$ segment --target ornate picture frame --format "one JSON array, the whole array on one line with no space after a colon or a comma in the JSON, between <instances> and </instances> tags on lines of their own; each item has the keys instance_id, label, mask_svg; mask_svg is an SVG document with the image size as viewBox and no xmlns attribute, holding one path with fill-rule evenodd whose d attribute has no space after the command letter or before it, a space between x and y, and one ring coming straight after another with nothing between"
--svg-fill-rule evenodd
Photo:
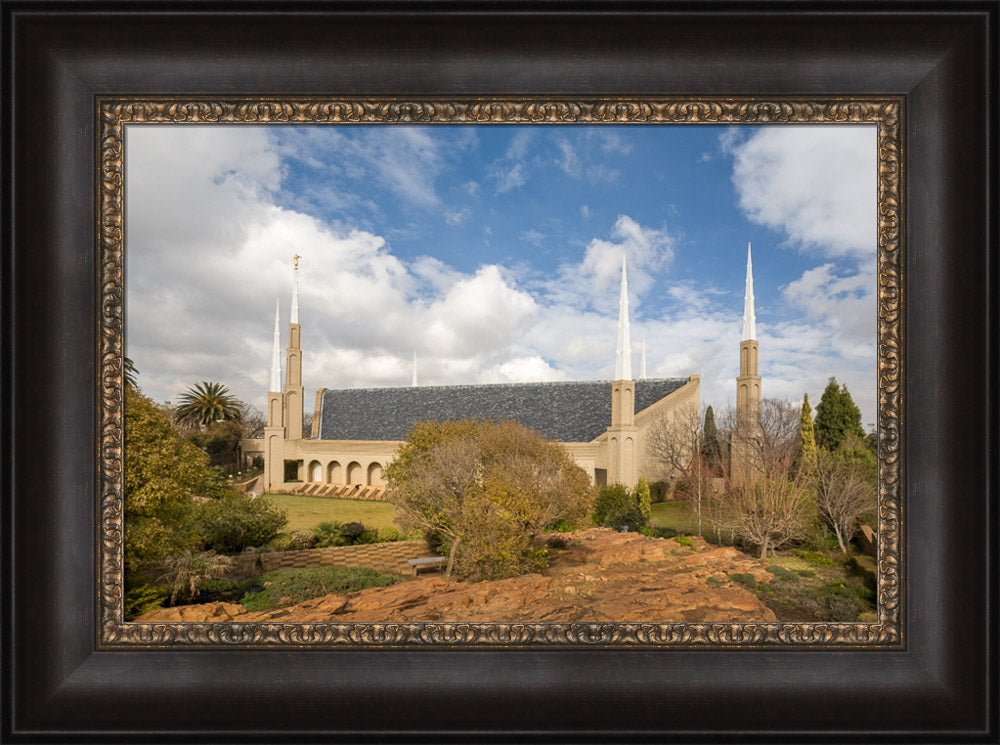
<instances>
[{"instance_id":1,"label":"ornate picture frame","mask_svg":"<svg viewBox=\"0 0 1000 745\"><path fill-rule=\"evenodd\" d=\"M874 10L799 1L772 11L755 4L580 3L562 8L516 3L290 3L269 11L239 0L204 5L84 2L58 7L34 0L2 0L4 182L11 197L3 216L2 411L3 648L0 739L11 741L467 742L529 741L997 741L996 547L997 379L997 92L998 4L893 4ZM121 441L115 441L122 299L115 219L113 154L102 173L102 105L112 101L201 102L173 112L184 119L213 111L204 102L294 101L317 97L346 102L550 101L546 114L558 116L567 101L771 101L768 115L780 115L782 102L886 101L900 106L899 203L888 204L881 238L905 247L880 290L880 317L899 333L886 339L880 447L883 491L899 476L882 506L888 537L898 516L898 541L887 548L879 623L864 628L879 644L844 637L854 631L813 628L805 645L778 629L732 629L749 637L715 642L706 628L693 643L639 639L660 629L622 628L627 642L608 644L610 629L580 627L570 643L553 643L531 628L514 644L467 627L423 629L448 640L426 644L417 627L354 642L337 629L194 627L185 639L169 626L126 628L115 595ZM428 116L428 109L403 105L394 116ZM256 110L284 117L284 106Z\"/></svg>"},{"instance_id":2,"label":"ornate picture frame","mask_svg":"<svg viewBox=\"0 0 1000 745\"><path fill-rule=\"evenodd\" d=\"M902 205L904 201L903 102L902 98L761 99L747 97L518 99L481 97L430 100L386 98L192 99L170 97L164 99L98 98L100 175L101 337L102 524L101 578L102 644L107 646L188 644L271 645L508 647L513 646L635 646L658 647L711 645L744 647L769 644L883 648L904 645L900 600L902 588L900 463L902 396ZM878 517L877 622L778 622L512 623L499 618L495 623L163 623L123 621L123 469L127 453L122 454L123 354L124 175L125 127L147 124L214 124L238 125L293 124L317 125L474 124L590 124L621 125L776 124L806 126L811 124L876 125L877 131L878 174L877 364L880 483Z\"/></svg>"}]
</instances>

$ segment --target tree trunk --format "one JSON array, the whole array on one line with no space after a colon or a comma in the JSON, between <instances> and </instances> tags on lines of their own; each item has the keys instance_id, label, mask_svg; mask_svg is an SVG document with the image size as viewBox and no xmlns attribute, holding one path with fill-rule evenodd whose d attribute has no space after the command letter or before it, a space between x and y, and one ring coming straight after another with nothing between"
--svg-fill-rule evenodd
<instances>
[{"instance_id":1,"label":"tree trunk","mask_svg":"<svg viewBox=\"0 0 1000 745\"><path fill-rule=\"evenodd\" d=\"M446 579L450 580L452 576L452 572L455 556L457 552L457 549L461 541L461 539L457 537L452 544L449 551L449 556L446 571Z\"/></svg>"},{"instance_id":2,"label":"tree trunk","mask_svg":"<svg viewBox=\"0 0 1000 745\"><path fill-rule=\"evenodd\" d=\"M847 548L846 548L842 533L839 526L834 526L835 534L839 545L842 552L847 553Z\"/></svg>"},{"instance_id":3,"label":"tree trunk","mask_svg":"<svg viewBox=\"0 0 1000 745\"><path fill-rule=\"evenodd\" d=\"M702 520L702 490L699 483L697 494L697 513L698 533L699 537L703 537Z\"/></svg>"},{"instance_id":4,"label":"tree trunk","mask_svg":"<svg viewBox=\"0 0 1000 745\"><path fill-rule=\"evenodd\" d=\"M759 558L761 559L765 559L767 555L768 545L768 536L765 535L762 541Z\"/></svg>"}]
</instances>

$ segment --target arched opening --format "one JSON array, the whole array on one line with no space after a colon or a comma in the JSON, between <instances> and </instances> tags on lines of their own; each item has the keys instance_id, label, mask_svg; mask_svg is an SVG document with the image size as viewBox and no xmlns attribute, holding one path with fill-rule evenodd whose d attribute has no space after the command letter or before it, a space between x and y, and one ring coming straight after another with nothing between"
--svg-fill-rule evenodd
<instances>
[{"instance_id":1,"label":"arched opening","mask_svg":"<svg viewBox=\"0 0 1000 745\"><path fill-rule=\"evenodd\" d=\"M308 470L308 476L307 480L310 482L323 482L323 471L322 464L318 461L315 460L310 462Z\"/></svg>"},{"instance_id":2,"label":"arched opening","mask_svg":"<svg viewBox=\"0 0 1000 745\"><path fill-rule=\"evenodd\" d=\"M382 465L376 462L369 465L368 470L367 484L373 486L383 486L384 482L382 478L383 474L383 469Z\"/></svg>"},{"instance_id":3,"label":"arched opening","mask_svg":"<svg viewBox=\"0 0 1000 745\"><path fill-rule=\"evenodd\" d=\"M363 478L363 469L359 462L351 462L347 468L347 484L349 485L361 483Z\"/></svg>"},{"instance_id":4,"label":"arched opening","mask_svg":"<svg viewBox=\"0 0 1000 745\"><path fill-rule=\"evenodd\" d=\"M341 465L338 461L331 461L327 467L327 482L338 484L344 483L343 478L343 469Z\"/></svg>"}]
</instances>

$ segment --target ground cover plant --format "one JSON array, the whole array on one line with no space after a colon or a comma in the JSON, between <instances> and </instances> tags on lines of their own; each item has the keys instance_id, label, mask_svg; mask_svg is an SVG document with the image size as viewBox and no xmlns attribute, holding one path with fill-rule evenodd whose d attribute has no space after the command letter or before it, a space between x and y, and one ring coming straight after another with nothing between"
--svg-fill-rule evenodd
<instances>
[{"instance_id":1,"label":"ground cover plant","mask_svg":"<svg viewBox=\"0 0 1000 745\"><path fill-rule=\"evenodd\" d=\"M401 582L405 579L397 575L362 567L318 567L310 568L276 570L254 578L250 587L239 602L249 611L259 611L294 605L307 600L329 594L343 594L370 588L387 586Z\"/></svg>"}]
</instances>

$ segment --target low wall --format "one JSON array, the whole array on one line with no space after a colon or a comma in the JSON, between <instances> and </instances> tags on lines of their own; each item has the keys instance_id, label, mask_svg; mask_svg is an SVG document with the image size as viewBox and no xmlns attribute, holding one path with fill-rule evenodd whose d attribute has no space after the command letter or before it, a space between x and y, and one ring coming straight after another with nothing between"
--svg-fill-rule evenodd
<instances>
[{"instance_id":1,"label":"low wall","mask_svg":"<svg viewBox=\"0 0 1000 745\"><path fill-rule=\"evenodd\" d=\"M405 576L412 575L413 571L408 563L409 559L433 556L433 552L424 540L405 541L264 553L255 558L247 555L237 557L237 571L245 577L281 569L332 566L361 566Z\"/></svg>"}]
</instances>

